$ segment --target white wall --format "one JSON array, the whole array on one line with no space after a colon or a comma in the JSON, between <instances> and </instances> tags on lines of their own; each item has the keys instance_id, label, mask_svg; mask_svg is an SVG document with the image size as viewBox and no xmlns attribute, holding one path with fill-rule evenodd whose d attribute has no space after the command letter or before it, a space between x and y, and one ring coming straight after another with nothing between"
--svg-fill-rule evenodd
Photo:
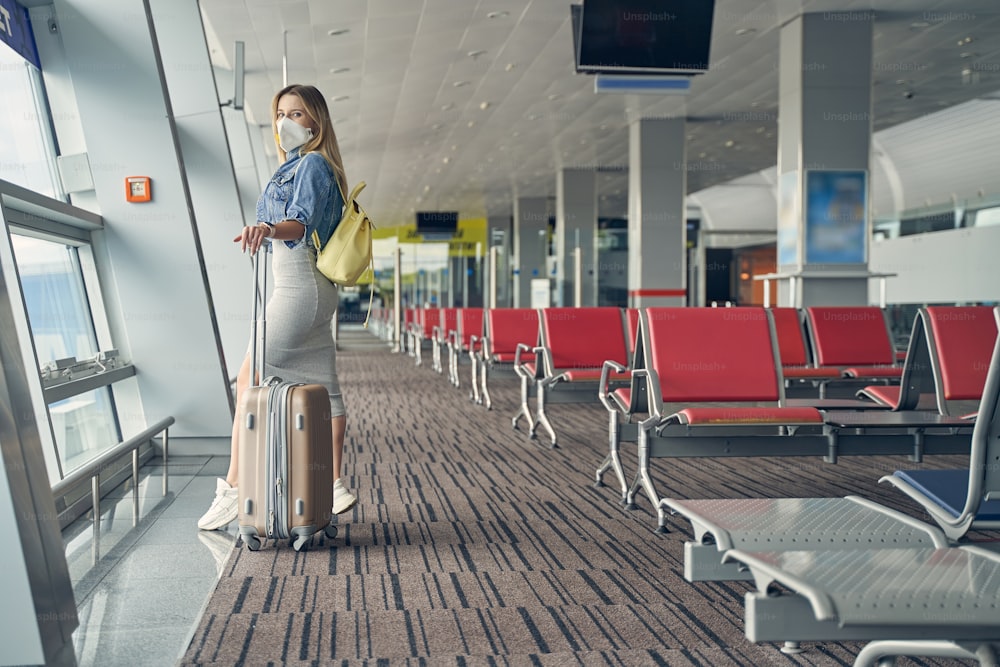
<instances>
[{"instance_id":1,"label":"white wall","mask_svg":"<svg viewBox=\"0 0 1000 667\"><path fill-rule=\"evenodd\" d=\"M991 301L1000 301L1000 226L979 228L959 229L909 236L872 242L869 266L872 271L899 274L887 281L887 303L943 303ZM878 303L878 281L870 281L869 303Z\"/></svg>"},{"instance_id":2,"label":"white wall","mask_svg":"<svg viewBox=\"0 0 1000 667\"><path fill-rule=\"evenodd\" d=\"M170 106L176 128L195 218L201 262L192 257L191 270L203 271L210 287L211 301L228 376L235 379L245 355L249 336L249 309L252 280L251 262L233 241L247 221L231 156L231 144L220 107L214 74L205 40L198 37L203 28L197 0L150 0L158 45L170 98ZM244 137L237 137L236 145L246 144L246 124L241 129ZM249 219L252 225L256 197L253 198Z\"/></svg>"}]
</instances>

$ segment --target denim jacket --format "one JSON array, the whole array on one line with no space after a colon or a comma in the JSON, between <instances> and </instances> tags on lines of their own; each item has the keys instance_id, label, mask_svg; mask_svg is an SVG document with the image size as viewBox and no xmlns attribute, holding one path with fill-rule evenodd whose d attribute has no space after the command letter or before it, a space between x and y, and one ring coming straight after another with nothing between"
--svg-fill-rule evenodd
<instances>
[{"instance_id":1,"label":"denim jacket","mask_svg":"<svg viewBox=\"0 0 1000 667\"><path fill-rule=\"evenodd\" d=\"M320 153L311 153L301 156L297 147L287 154L286 161L279 166L265 187L257 203L256 216L258 221L273 224L286 220L296 220L304 225L303 238L284 242L290 248L296 247L305 239L311 245L312 231L317 231L324 246L342 217L344 201L332 168Z\"/></svg>"}]
</instances>

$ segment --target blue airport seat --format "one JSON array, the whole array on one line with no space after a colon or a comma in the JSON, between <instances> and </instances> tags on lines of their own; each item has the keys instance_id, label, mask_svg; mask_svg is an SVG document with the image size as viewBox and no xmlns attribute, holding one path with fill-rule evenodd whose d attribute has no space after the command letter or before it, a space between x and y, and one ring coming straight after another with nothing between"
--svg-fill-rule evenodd
<instances>
[{"instance_id":1,"label":"blue airport seat","mask_svg":"<svg viewBox=\"0 0 1000 667\"><path fill-rule=\"evenodd\" d=\"M915 490L924 495L927 499L956 518L960 516L966 504L968 492L969 470L957 469L955 470L920 470L898 471L893 474L901 480L908 482ZM1000 500L989 500L980 504L976 516L978 521L1000 521Z\"/></svg>"}]
</instances>

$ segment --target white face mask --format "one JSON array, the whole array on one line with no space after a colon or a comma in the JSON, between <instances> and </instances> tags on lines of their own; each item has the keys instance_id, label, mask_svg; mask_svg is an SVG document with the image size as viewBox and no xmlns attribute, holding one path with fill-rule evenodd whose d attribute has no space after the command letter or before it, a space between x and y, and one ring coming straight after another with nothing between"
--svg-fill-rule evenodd
<instances>
[{"instance_id":1,"label":"white face mask","mask_svg":"<svg viewBox=\"0 0 1000 667\"><path fill-rule=\"evenodd\" d=\"M293 120L283 117L277 121L276 126L280 146L286 153L301 146L313 137L313 133L310 128L304 127Z\"/></svg>"}]
</instances>

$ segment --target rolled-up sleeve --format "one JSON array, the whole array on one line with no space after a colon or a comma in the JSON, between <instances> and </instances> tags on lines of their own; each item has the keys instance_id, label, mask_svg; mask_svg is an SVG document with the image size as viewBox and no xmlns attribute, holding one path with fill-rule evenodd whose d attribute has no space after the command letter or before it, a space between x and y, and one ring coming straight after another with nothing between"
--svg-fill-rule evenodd
<instances>
[{"instance_id":1,"label":"rolled-up sleeve","mask_svg":"<svg viewBox=\"0 0 1000 667\"><path fill-rule=\"evenodd\" d=\"M307 238L327 214L333 181L333 173L322 154L310 153L303 157L295 173L291 197L286 207L285 219L298 221L305 226L303 238Z\"/></svg>"}]
</instances>

